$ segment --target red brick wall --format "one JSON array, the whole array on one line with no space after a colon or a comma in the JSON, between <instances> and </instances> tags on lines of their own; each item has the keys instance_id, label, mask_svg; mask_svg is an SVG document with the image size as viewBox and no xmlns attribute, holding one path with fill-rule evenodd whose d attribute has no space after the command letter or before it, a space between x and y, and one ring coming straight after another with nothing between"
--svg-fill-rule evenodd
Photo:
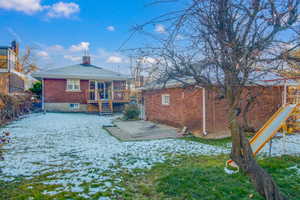
<instances>
[{"instance_id":1,"label":"red brick wall","mask_svg":"<svg viewBox=\"0 0 300 200\"><path fill-rule=\"evenodd\" d=\"M76 103L87 104L87 97L88 93L89 81L87 80L81 80L80 83L80 87L81 91L79 92L72 92L66 91L66 87L67 81L66 79L44 79L44 92L45 102L48 103Z\"/></svg>"},{"instance_id":2,"label":"red brick wall","mask_svg":"<svg viewBox=\"0 0 300 200\"><path fill-rule=\"evenodd\" d=\"M256 91L252 91L258 93L258 96L256 101L255 101L251 110L247 115L248 120L251 126L257 129L261 127L270 117L272 115L282 106L283 92L283 87L274 87L270 86L266 88L256 87Z\"/></svg>"},{"instance_id":3,"label":"red brick wall","mask_svg":"<svg viewBox=\"0 0 300 200\"><path fill-rule=\"evenodd\" d=\"M156 121L168 124L176 127L180 127L183 126L182 115L182 110L181 97L182 89L166 89L162 90L148 91L144 93L144 96L146 112L147 119L151 121ZM170 99L170 105L162 105L161 102L162 102L161 97L162 94L169 94L171 98Z\"/></svg>"},{"instance_id":4,"label":"red brick wall","mask_svg":"<svg viewBox=\"0 0 300 200\"><path fill-rule=\"evenodd\" d=\"M227 121L228 115L228 109L226 100L220 98L215 92L208 90L206 90L206 128L208 133L212 132L214 133L227 132L228 130L228 119Z\"/></svg>"},{"instance_id":5,"label":"red brick wall","mask_svg":"<svg viewBox=\"0 0 300 200\"><path fill-rule=\"evenodd\" d=\"M249 112L246 115L248 120L249 126L257 130L270 118L282 104L282 97L283 87L268 86L270 87L262 87L254 86L256 87L247 88L250 90L245 90L242 96L243 101L241 102L241 106L242 110L245 108L248 91L250 91L252 96L257 94L257 97L255 101L252 105ZM226 100L218 98L217 94L211 91L207 91L206 105L207 119L207 130L210 132L221 132L228 131L229 127L227 117L228 109L227 105ZM242 117L243 113L241 113L239 119L243 123Z\"/></svg>"},{"instance_id":6,"label":"red brick wall","mask_svg":"<svg viewBox=\"0 0 300 200\"><path fill-rule=\"evenodd\" d=\"M203 105L203 89L197 88L199 89L193 89L189 88L187 89L183 89L183 94L184 98L182 98L182 102L181 103L183 107L182 112L183 116L182 117L183 121L183 125L189 127L189 129L201 129L202 131L203 109L202 111Z\"/></svg>"},{"instance_id":7,"label":"red brick wall","mask_svg":"<svg viewBox=\"0 0 300 200\"><path fill-rule=\"evenodd\" d=\"M147 120L156 121L178 127L186 126L191 130L202 130L202 114L203 116L202 107L202 96L203 92L201 88L195 89L170 88L172 89L166 89L147 91L143 92ZM283 87L268 87L263 89L259 87L252 87L250 91L256 93L260 94L247 115L250 126L256 129L260 128L268 119L281 105ZM218 95L214 92L210 90L206 90L206 127L208 132L228 132L228 123L227 119L228 109L226 100L218 98ZM161 94L170 94L170 105L166 106L161 104ZM242 99L246 99L247 92L244 92ZM241 108L244 108L246 101L242 101ZM239 118L242 122L242 113Z\"/></svg>"}]
</instances>

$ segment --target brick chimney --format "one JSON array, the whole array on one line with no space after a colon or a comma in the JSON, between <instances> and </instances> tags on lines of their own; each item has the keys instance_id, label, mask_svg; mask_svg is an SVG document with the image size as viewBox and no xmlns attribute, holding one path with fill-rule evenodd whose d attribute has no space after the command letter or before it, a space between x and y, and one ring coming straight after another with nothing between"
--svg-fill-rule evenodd
<instances>
[{"instance_id":1,"label":"brick chimney","mask_svg":"<svg viewBox=\"0 0 300 200\"><path fill-rule=\"evenodd\" d=\"M86 65L90 65L91 63L91 57L86 55L82 57L82 64Z\"/></svg>"}]
</instances>

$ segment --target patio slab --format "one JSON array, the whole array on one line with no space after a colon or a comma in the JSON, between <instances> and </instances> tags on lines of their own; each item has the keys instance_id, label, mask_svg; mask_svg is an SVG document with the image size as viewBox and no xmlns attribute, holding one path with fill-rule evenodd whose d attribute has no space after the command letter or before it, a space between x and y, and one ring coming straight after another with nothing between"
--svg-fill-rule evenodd
<instances>
[{"instance_id":1,"label":"patio slab","mask_svg":"<svg viewBox=\"0 0 300 200\"><path fill-rule=\"evenodd\" d=\"M115 126L111 127L105 127L105 128L110 134L119 139L123 141L128 141L149 140L159 139L174 138L178 138L183 136L181 135L179 130L173 127L168 126L160 124L152 123L154 122L139 120L141 121L125 121L117 120L113 122Z\"/></svg>"}]
</instances>

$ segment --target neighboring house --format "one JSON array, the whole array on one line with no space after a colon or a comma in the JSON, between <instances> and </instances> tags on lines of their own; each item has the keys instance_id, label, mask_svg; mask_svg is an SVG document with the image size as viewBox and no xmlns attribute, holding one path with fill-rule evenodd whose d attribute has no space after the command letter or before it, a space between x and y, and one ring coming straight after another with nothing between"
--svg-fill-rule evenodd
<instances>
[{"instance_id":1,"label":"neighboring house","mask_svg":"<svg viewBox=\"0 0 300 200\"><path fill-rule=\"evenodd\" d=\"M34 78L29 74L25 75L23 79L24 81L24 87L25 91L27 91L31 88L33 87L34 83L38 82L38 80Z\"/></svg>"},{"instance_id":2,"label":"neighboring house","mask_svg":"<svg viewBox=\"0 0 300 200\"><path fill-rule=\"evenodd\" d=\"M227 134L229 131L229 124L227 120L228 108L227 110L228 105L225 99L216 94L216 92L204 88L191 86L185 87L179 82L175 81L170 81L163 86L155 82L149 84L143 88L143 101L145 112L145 119L147 120L159 122L180 128L187 127L191 131L198 134L205 135L210 133L221 134ZM258 129L264 124L283 103L287 101L287 97L286 92L288 88L286 85L292 85L297 84L293 81L280 78L267 81L261 81L264 87L256 85L248 85L242 97L243 101L241 105L245 106L247 97L250 92L257 97L249 112L243 117L244 113L239 114L241 122L245 123L244 119L246 118L248 122L247 123L251 128ZM290 86L291 90L295 86Z\"/></svg>"},{"instance_id":3,"label":"neighboring house","mask_svg":"<svg viewBox=\"0 0 300 200\"><path fill-rule=\"evenodd\" d=\"M92 65L89 56L83 56L83 60L82 64L73 65L32 74L36 78L42 80L43 84L43 106L44 110L49 111L76 112L92 112L109 113L121 111L123 110L125 104L129 102L129 83L130 81L129 76L125 75Z\"/></svg>"},{"instance_id":4,"label":"neighboring house","mask_svg":"<svg viewBox=\"0 0 300 200\"><path fill-rule=\"evenodd\" d=\"M137 76L133 78L132 78L130 86L130 96L134 98L137 103L141 103L142 96L141 91L141 89L144 85L144 76Z\"/></svg>"},{"instance_id":5,"label":"neighboring house","mask_svg":"<svg viewBox=\"0 0 300 200\"><path fill-rule=\"evenodd\" d=\"M15 93L24 92L24 81L20 75L22 71L23 71L22 66L18 61L19 47L18 45L14 40L11 45L12 46L0 46L0 92L6 94L10 94Z\"/></svg>"}]
</instances>

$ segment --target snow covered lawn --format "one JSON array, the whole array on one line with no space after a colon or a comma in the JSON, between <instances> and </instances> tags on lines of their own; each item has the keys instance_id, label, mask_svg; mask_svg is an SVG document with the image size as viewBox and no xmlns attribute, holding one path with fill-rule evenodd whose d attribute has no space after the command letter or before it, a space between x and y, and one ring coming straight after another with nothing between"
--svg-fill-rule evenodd
<instances>
[{"instance_id":1,"label":"snow covered lawn","mask_svg":"<svg viewBox=\"0 0 300 200\"><path fill-rule=\"evenodd\" d=\"M285 139L282 135L283 134L277 134L281 137L279 138L274 138L272 141L272 148L271 152L272 156L291 155L300 155L300 134L298 133L296 134L286 135ZM260 155L268 155L269 151L269 143L265 145L265 146L261 151Z\"/></svg>"},{"instance_id":2,"label":"snow covered lawn","mask_svg":"<svg viewBox=\"0 0 300 200\"><path fill-rule=\"evenodd\" d=\"M12 182L21 176L29 180L35 179L35 177L44 176L44 179L40 179L38 184L54 186L45 188L52 188L43 191L43 195L53 196L65 192L71 192L88 199L96 196L101 198L107 189L122 190L118 185L122 178L114 176L119 172L125 169L129 170L149 168L156 163L163 162L167 156L171 156L178 153L183 154L197 154L214 155L224 153L228 153L228 149L189 141L171 139L136 142L120 142L102 129L102 125L111 123L112 118L85 114L70 114L48 113L46 114L33 114L21 120L15 122L0 130L0 132L7 131L11 133L12 137L12 143L8 144L3 147L5 151L4 156L5 160L0 162L0 167L2 171L0 178L1 181ZM28 189L34 189L34 184L28 185Z\"/></svg>"}]
</instances>

